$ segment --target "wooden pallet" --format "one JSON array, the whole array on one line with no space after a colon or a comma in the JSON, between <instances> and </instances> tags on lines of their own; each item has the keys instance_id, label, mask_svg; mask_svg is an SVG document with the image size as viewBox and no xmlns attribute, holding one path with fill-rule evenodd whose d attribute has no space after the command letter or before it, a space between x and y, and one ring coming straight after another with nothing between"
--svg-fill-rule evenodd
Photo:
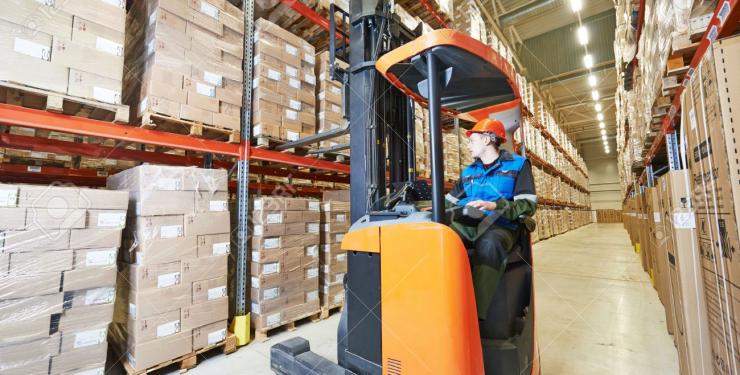
<instances>
[{"instance_id":1,"label":"wooden pallet","mask_svg":"<svg viewBox=\"0 0 740 375\"><path fill-rule=\"evenodd\" d=\"M52 112L104 121L110 121L118 123L129 123L129 106L120 104L116 105L97 101L44 90L26 86L12 82L0 81L0 102L29 108L45 110Z\"/></svg>"},{"instance_id":2,"label":"wooden pallet","mask_svg":"<svg viewBox=\"0 0 740 375\"><path fill-rule=\"evenodd\" d=\"M264 342L269 340L271 335L277 332L281 332L285 330L290 331L294 331L296 328L296 326L307 322L307 321L314 322L321 320L320 316L321 312L320 310L318 311L309 313L301 316L293 320L271 328L255 330L254 335L254 341Z\"/></svg>"},{"instance_id":3,"label":"wooden pallet","mask_svg":"<svg viewBox=\"0 0 740 375\"><path fill-rule=\"evenodd\" d=\"M253 145L258 148L273 149L278 146L291 142L291 141L286 140L264 135L259 135L261 136L253 137L252 141ZM299 147L291 148L283 151L283 152L292 153L303 156L310 155L307 153L314 148L311 146L301 146Z\"/></svg>"},{"instance_id":4,"label":"wooden pallet","mask_svg":"<svg viewBox=\"0 0 740 375\"><path fill-rule=\"evenodd\" d=\"M174 365L179 365L180 373L183 373L197 366L198 356L217 349L221 349L224 354L230 354L236 351L236 339L233 333L229 332L228 331L226 339L218 343L195 351L171 360L159 364L143 370L135 370L128 362L126 356L123 356L122 364L127 374L132 375L147 374Z\"/></svg>"},{"instance_id":5,"label":"wooden pallet","mask_svg":"<svg viewBox=\"0 0 740 375\"><path fill-rule=\"evenodd\" d=\"M204 124L192 121L180 119L157 113L148 111L142 114L140 127L173 133L189 135L193 137L223 141L230 143L240 143L240 130L227 129L212 125Z\"/></svg>"},{"instance_id":6,"label":"wooden pallet","mask_svg":"<svg viewBox=\"0 0 740 375\"><path fill-rule=\"evenodd\" d=\"M324 306L321 307L320 319L322 320L327 319L332 313L343 310L342 309L344 304L343 303L339 303L339 304Z\"/></svg>"}]
</instances>

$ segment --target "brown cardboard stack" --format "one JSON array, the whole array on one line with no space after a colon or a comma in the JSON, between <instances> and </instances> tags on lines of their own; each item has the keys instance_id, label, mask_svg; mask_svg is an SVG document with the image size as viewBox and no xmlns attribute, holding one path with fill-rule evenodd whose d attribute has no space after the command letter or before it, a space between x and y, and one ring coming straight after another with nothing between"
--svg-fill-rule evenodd
<instances>
[{"instance_id":1,"label":"brown cardboard stack","mask_svg":"<svg viewBox=\"0 0 740 375\"><path fill-rule=\"evenodd\" d=\"M414 122L415 156L416 172L418 177L429 177L430 172L428 163L429 157L429 133L427 119L427 110L417 103L415 101L414 106Z\"/></svg>"},{"instance_id":2,"label":"brown cardboard stack","mask_svg":"<svg viewBox=\"0 0 740 375\"><path fill-rule=\"evenodd\" d=\"M97 0L57 1L12 0L3 3L3 10L0 14L0 53L3 57L0 67L0 80L13 82L50 91L112 104L121 104L121 93L123 73L125 2Z\"/></svg>"},{"instance_id":3,"label":"brown cardboard stack","mask_svg":"<svg viewBox=\"0 0 740 375\"><path fill-rule=\"evenodd\" d=\"M443 148L444 170L445 181L457 181L460 177L460 144L459 135L453 131L443 133Z\"/></svg>"},{"instance_id":4,"label":"brown cardboard stack","mask_svg":"<svg viewBox=\"0 0 740 375\"><path fill-rule=\"evenodd\" d=\"M120 271L118 283L119 300L111 338L120 354L125 355L130 366L139 371L217 343L225 339L228 313L227 280L227 262L230 243L230 218L228 210L227 172L223 170L143 165L108 177L108 188L130 191L129 213L119 265Z\"/></svg>"},{"instance_id":5,"label":"brown cardboard stack","mask_svg":"<svg viewBox=\"0 0 740 375\"><path fill-rule=\"evenodd\" d=\"M703 261L706 303L715 369L719 371L735 373L740 365L740 339L738 321L740 310L740 261L735 253L740 247L738 228L738 211L740 207L740 186L737 182L740 178L736 140L738 129L737 114L740 110L740 77L736 68L740 62L740 37L735 37L715 42L705 55L682 96L682 113L687 140L687 157L689 164L689 179L692 183L691 200L696 212L697 235Z\"/></svg>"},{"instance_id":6,"label":"brown cardboard stack","mask_svg":"<svg viewBox=\"0 0 740 375\"><path fill-rule=\"evenodd\" d=\"M319 311L318 285L319 281L318 255L320 220L319 201L296 198L263 197L254 199L252 214L253 235L251 239L251 318L256 330L264 332L270 329L315 313Z\"/></svg>"},{"instance_id":7,"label":"brown cardboard stack","mask_svg":"<svg viewBox=\"0 0 740 375\"><path fill-rule=\"evenodd\" d=\"M24 185L0 185L0 374L56 374L91 371L103 373L106 360L108 327L113 317L116 280L116 258L121 241L121 233L124 227L128 202L127 193L71 187Z\"/></svg>"},{"instance_id":8,"label":"brown cardboard stack","mask_svg":"<svg viewBox=\"0 0 740 375\"><path fill-rule=\"evenodd\" d=\"M341 249L341 241L351 225L350 218L350 205L348 201L326 200L322 204L321 250L320 261L321 272L320 277L320 295L322 308L330 308L342 305L344 301L344 276L347 271L347 253Z\"/></svg>"},{"instance_id":9,"label":"brown cardboard stack","mask_svg":"<svg viewBox=\"0 0 740 375\"><path fill-rule=\"evenodd\" d=\"M315 133L315 94L316 78L314 70L315 58L314 47L295 35L264 19L258 19L255 23L254 45L253 116L253 137L265 137L282 140L293 141Z\"/></svg>"},{"instance_id":10,"label":"brown cardboard stack","mask_svg":"<svg viewBox=\"0 0 740 375\"><path fill-rule=\"evenodd\" d=\"M456 5L456 12L457 14L454 20L454 25L455 29L459 30L484 43L487 44L488 40L488 31L481 12L476 3L472 0L466 0Z\"/></svg>"},{"instance_id":11,"label":"brown cardboard stack","mask_svg":"<svg viewBox=\"0 0 740 375\"><path fill-rule=\"evenodd\" d=\"M316 92L318 105L317 110L317 125L316 132L320 133L340 128L346 127L349 121L344 118L343 85L340 81L333 80L331 76L330 65L329 52L327 51L317 55L317 59L316 72L319 82ZM349 133L344 135L326 140L320 142L319 147L326 148L350 143L350 138ZM337 66L344 69L348 69L348 64L338 59L334 59ZM338 153L349 155L349 150L343 150Z\"/></svg>"},{"instance_id":12,"label":"brown cardboard stack","mask_svg":"<svg viewBox=\"0 0 740 375\"><path fill-rule=\"evenodd\" d=\"M224 0L147 0L135 2L126 19L126 78L124 90L125 102L131 106L131 122L137 124L144 114L153 113L213 126L229 130L239 130L243 88L242 58L243 54L243 12Z\"/></svg>"}]
</instances>

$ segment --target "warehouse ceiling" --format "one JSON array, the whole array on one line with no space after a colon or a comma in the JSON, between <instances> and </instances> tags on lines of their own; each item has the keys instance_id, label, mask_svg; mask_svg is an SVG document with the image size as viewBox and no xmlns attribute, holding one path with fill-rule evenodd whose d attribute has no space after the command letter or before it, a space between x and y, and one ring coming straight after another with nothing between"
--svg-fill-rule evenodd
<instances>
[{"instance_id":1,"label":"warehouse ceiling","mask_svg":"<svg viewBox=\"0 0 740 375\"><path fill-rule=\"evenodd\" d=\"M568 0L479 0L485 7L514 49L528 80L537 84L541 92L555 108L555 116L561 126L571 137L574 143L601 141L599 123L591 94L592 89L588 83L588 70L583 67L583 57L587 50L577 42L576 33L579 22L577 14L571 11ZM581 12L582 22L589 32L588 52L594 57L594 67L590 70L596 78L604 120L611 149L615 151L614 136L616 132L614 99L617 81L614 65L613 41L616 24L614 4L611 0L584 0Z\"/></svg>"}]
</instances>

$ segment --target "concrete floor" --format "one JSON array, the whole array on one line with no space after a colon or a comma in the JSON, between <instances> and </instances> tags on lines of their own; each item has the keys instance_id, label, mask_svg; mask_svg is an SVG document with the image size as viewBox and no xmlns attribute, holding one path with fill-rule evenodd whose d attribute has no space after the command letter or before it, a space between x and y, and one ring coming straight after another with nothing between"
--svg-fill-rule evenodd
<instances>
[{"instance_id":1,"label":"concrete floor","mask_svg":"<svg viewBox=\"0 0 740 375\"><path fill-rule=\"evenodd\" d=\"M574 231L537 243L535 249L537 330L541 357L542 374L674 374L678 373L677 354L672 339L666 332L664 311L647 275L642 271L638 257L631 248L628 237L621 224L593 224ZM299 335L310 339L314 352L336 361L336 330L340 315L335 314L328 319L317 323L304 324L292 332L281 332L265 343L253 343L228 356L219 355L203 360L190 374L269 374L269 349L271 345L287 338Z\"/></svg>"}]
</instances>

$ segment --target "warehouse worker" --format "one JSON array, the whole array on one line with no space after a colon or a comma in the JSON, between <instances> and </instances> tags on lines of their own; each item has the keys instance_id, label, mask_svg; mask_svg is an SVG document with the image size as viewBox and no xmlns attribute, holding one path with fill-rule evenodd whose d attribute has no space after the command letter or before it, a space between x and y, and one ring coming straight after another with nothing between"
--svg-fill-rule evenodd
<instances>
[{"instance_id":1,"label":"warehouse worker","mask_svg":"<svg viewBox=\"0 0 740 375\"><path fill-rule=\"evenodd\" d=\"M446 197L450 204L460 206L468 205L482 210L489 215L495 212L501 216L487 226L469 227L452 222L451 226L460 235L467 248L471 250L471 264L479 316L484 319L499 278L505 269L507 257L518 239L521 231L519 220L521 216L531 217L535 213L537 201L530 160L499 147L506 142L505 128L501 121L492 119L484 119L475 124L466 134L469 140L467 147L475 161L462 171L460 179Z\"/></svg>"}]
</instances>

